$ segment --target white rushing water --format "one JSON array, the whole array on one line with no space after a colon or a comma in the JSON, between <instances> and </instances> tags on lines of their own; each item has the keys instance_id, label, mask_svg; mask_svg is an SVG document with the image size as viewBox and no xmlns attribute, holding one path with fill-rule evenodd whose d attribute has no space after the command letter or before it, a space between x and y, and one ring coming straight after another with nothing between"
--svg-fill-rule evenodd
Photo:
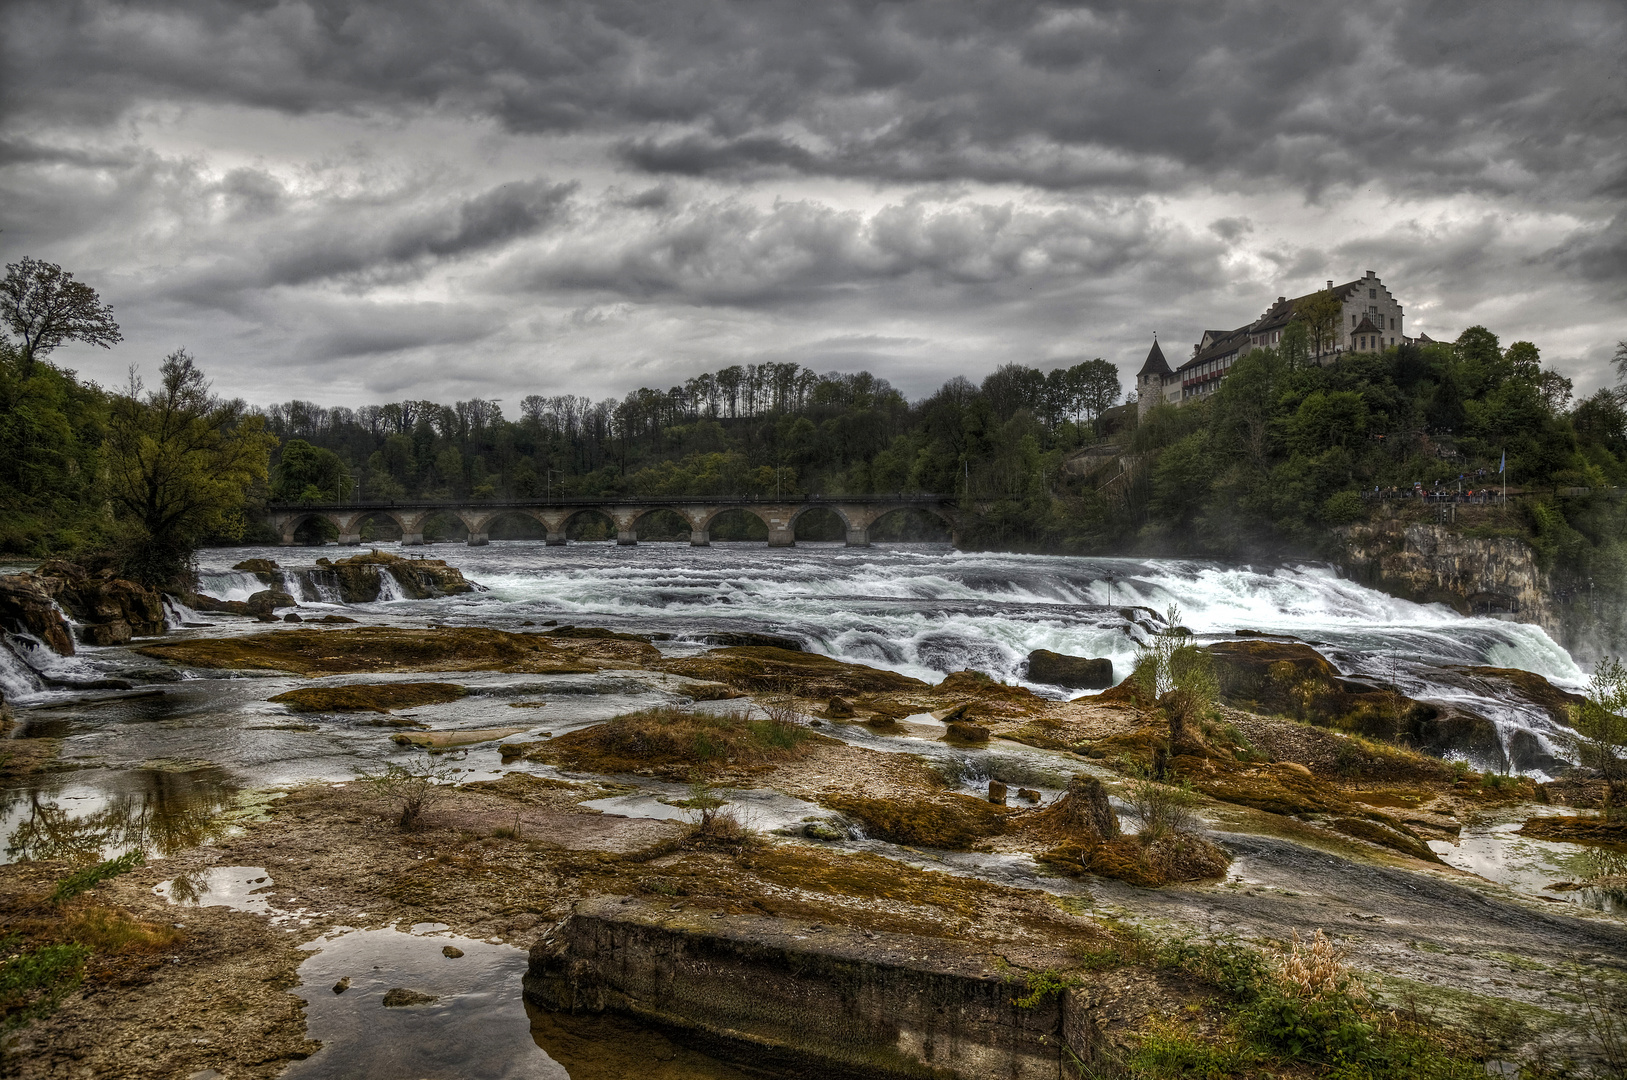
<instances>
[{"instance_id":1,"label":"white rushing water","mask_svg":"<svg viewBox=\"0 0 1627 1080\"><path fill-rule=\"evenodd\" d=\"M1493 688L1451 668L1480 665L1527 670L1569 689L1581 686L1586 674L1539 626L1499 618L1462 616L1444 606L1412 603L1361 586L1324 567L1231 565L1195 560L1060 557L958 552L934 544L860 549L815 543L782 550L746 543L694 548L681 544L579 544L551 548L534 541L512 541L475 548L449 544L403 552L445 559L488 590L450 599L410 601L387 571L378 602L357 608L378 619L422 618L503 626L550 620L669 634L698 642L715 633L750 630L792 635L814 651L935 682L951 671L974 667L1006 681L1023 682L1025 657L1034 649L1110 658L1117 679L1128 675L1137 647L1118 610L1136 605L1160 613L1177 607L1180 621L1202 638L1231 637L1238 629L1292 635L1315 645L1349 675L1381 679L1418 698L1471 708L1506 732L1531 731L1545 752L1563 756L1566 748L1546 713L1529 705L1501 700ZM316 551L267 547L203 553L204 591L225 598L242 594L245 574L225 568L251 554L293 564L314 561Z\"/></svg>"}]
</instances>

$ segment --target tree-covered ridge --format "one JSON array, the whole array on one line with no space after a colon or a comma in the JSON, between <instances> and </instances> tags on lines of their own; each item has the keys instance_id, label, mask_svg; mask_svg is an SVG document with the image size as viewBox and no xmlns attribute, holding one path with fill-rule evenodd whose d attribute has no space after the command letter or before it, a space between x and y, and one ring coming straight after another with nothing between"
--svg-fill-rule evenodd
<instances>
[{"instance_id":1,"label":"tree-covered ridge","mask_svg":"<svg viewBox=\"0 0 1627 1080\"><path fill-rule=\"evenodd\" d=\"M276 498L322 500L361 494L365 498L523 498L547 495L827 495L907 492L972 493L979 498L1028 494L1036 480L1055 473L1059 454L1093 440L1100 420L1121 394L1116 368L1100 359L1046 372L1013 365L991 374L980 387L952 378L936 395L913 405L884 380L867 373L818 375L791 363L730 367L665 391L644 388L599 402L573 395L523 398L517 420L504 419L500 403L477 399L448 406L425 400L332 410L297 400L265 410L270 429L284 440L272 493Z\"/></svg>"}]
</instances>

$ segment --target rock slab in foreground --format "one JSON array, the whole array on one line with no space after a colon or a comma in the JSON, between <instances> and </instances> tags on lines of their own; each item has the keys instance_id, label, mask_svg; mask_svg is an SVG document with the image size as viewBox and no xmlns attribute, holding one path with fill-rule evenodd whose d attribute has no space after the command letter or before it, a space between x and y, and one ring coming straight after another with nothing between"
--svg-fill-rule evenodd
<instances>
[{"instance_id":1,"label":"rock slab in foreground","mask_svg":"<svg viewBox=\"0 0 1627 1080\"><path fill-rule=\"evenodd\" d=\"M1079 657L1056 653L1048 650L1033 650L1028 657L1028 677L1030 681L1076 689L1104 689L1113 686L1113 670L1111 659Z\"/></svg>"},{"instance_id":2,"label":"rock slab in foreground","mask_svg":"<svg viewBox=\"0 0 1627 1080\"><path fill-rule=\"evenodd\" d=\"M1094 1030L1081 998L1066 989L1022 1009L1013 1002L1026 988L989 958L950 940L886 933L869 936L848 927L811 928L805 923L768 917L660 910L628 898L602 897L580 902L571 918L532 947L524 994L535 1006L556 1011L613 1011L684 1032L712 1053L763 1067L833 1077L936 1077L942 1080L1055 1080L1072 1054L1088 1062Z\"/></svg>"}]
</instances>

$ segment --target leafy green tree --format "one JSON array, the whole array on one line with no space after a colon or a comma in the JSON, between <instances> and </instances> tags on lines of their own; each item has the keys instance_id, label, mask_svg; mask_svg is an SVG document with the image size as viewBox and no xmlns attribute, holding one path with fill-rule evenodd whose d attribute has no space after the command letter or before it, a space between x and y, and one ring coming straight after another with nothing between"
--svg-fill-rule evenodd
<instances>
[{"instance_id":1,"label":"leafy green tree","mask_svg":"<svg viewBox=\"0 0 1627 1080\"><path fill-rule=\"evenodd\" d=\"M273 497L280 500L314 502L337 501L349 495L353 483L349 471L337 454L328 449L316 447L300 438L289 441L282 447L271 491Z\"/></svg>"},{"instance_id":2,"label":"leafy green tree","mask_svg":"<svg viewBox=\"0 0 1627 1080\"><path fill-rule=\"evenodd\" d=\"M1341 336L1342 301L1330 290L1324 290L1312 295L1295 310L1295 321L1303 322L1310 359L1321 357L1335 348Z\"/></svg>"},{"instance_id":3,"label":"leafy green tree","mask_svg":"<svg viewBox=\"0 0 1627 1080\"><path fill-rule=\"evenodd\" d=\"M1573 720L1586 759L1603 773L1608 785L1607 816L1613 819L1627 818L1627 727L1627 669L1615 657L1606 657L1597 664L1589 682L1584 700L1573 712Z\"/></svg>"},{"instance_id":4,"label":"leafy green tree","mask_svg":"<svg viewBox=\"0 0 1627 1080\"><path fill-rule=\"evenodd\" d=\"M8 264L5 278L0 281L0 318L21 340L18 350L23 376L31 375L36 359L71 339L106 348L123 340L110 307L102 303L97 293L58 265L27 257L18 263Z\"/></svg>"},{"instance_id":5,"label":"leafy green tree","mask_svg":"<svg viewBox=\"0 0 1627 1080\"><path fill-rule=\"evenodd\" d=\"M126 391L113 399L105 451L110 496L132 533L124 554L125 572L145 584L186 590L192 583L191 555L206 537L242 535L242 511L252 486L266 481L269 455L277 440L265 431L264 418L249 413L244 401L218 399L190 355L182 349L163 359L158 387L147 393L133 368Z\"/></svg>"}]
</instances>

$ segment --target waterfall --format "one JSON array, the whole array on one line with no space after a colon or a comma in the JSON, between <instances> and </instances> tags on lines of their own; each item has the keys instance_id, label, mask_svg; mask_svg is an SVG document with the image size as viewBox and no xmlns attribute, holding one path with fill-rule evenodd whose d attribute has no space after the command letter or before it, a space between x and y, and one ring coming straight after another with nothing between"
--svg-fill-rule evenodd
<instances>
[{"instance_id":1,"label":"waterfall","mask_svg":"<svg viewBox=\"0 0 1627 1080\"><path fill-rule=\"evenodd\" d=\"M7 701L14 702L33 696L42 690L43 685L38 676L13 649L11 635L2 635L0 639L0 697Z\"/></svg>"},{"instance_id":2,"label":"waterfall","mask_svg":"<svg viewBox=\"0 0 1627 1080\"><path fill-rule=\"evenodd\" d=\"M339 587L337 575L333 570L315 569L304 573L317 594L318 602L339 605L345 603Z\"/></svg>"},{"instance_id":3,"label":"waterfall","mask_svg":"<svg viewBox=\"0 0 1627 1080\"><path fill-rule=\"evenodd\" d=\"M283 590L287 593L299 604L305 604L310 602L310 598L306 594L302 575L298 571L286 570L279 570L279 575Z\"/></svg>"},{"instance_id":4,"label":"waterfall","mask_svg":"<svg viewBox=\"0 0 1627 1080\"><path fill-rule=\"evenodd\" d=\"M242 601L269 587L257 575L245 571L227 570L200 573L199 578L199 592L212 598L225 601Z\"/></svg>"},{"instance_id":5,"label":"waterfall","mask_svg":"<svg viewBox=\"0 0 1627 1080\"><path fill-rule=\"evenodd\" d=\"M387 568L380 566L378 570L380 588L378 598L382 602L403 600L409 598L402 589L398 581Z\"/></svg>"},{"instance_id":6,"label":"waterfall","mask_svg":"<svg viewBox=\"0 0 1627 1080\"><path fill-rule=\"evenodd\" d=\"M208 623L203 616L173 596L164 595L162 599L166 628L172 630L182 628L189 624L195 625Z\"/></svg>"}]
</instances>

